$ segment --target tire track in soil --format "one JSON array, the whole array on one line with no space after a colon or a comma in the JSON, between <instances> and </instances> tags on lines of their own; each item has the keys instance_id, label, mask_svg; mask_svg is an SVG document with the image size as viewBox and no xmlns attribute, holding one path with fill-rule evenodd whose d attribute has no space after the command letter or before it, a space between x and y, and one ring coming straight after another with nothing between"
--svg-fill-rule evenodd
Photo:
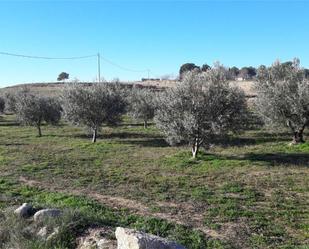
<instances>
[{"instance_id":1,"label":"tire track in soil","mask_svg":"<svg viewBox=\"0 0 309 249\"><path fill-rule=\"evenodd\" d=\"M155 203L160 207L164 207L165 212L159 212L153 211L147 206L135 200L118 197L107 195L100 194L96 192L83 189L62 189L53 185L30 179L20 176L18 180L26 186L35 187L53 192L59 192L65 194L72 194L76 196L86 196L91 198L108 207L116 209L128 209L130 213L136 214L136 215L152 217L163 219L168 221L174 223L187 226L192 226L194 229L199 230L204 233L206 237L210 237L218 239L224 239L224 236L220 234L216 231L208 228L203 225L203 213L198 210L198 208L193 205L185 203L157 202ZM170 212L166 210L168 208ZM177 211L175 214L175 209Z\"/></svg>"}]
</instances>

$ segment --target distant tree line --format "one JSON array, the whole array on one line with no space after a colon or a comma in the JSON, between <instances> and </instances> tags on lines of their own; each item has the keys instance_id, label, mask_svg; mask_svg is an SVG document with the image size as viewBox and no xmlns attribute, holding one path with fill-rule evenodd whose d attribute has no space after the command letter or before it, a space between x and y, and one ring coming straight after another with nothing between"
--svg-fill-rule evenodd
<instances>
[{"instance_id":1,"label":"distant tree line","mask_svg":"<svg viewBox=\"0 0 309 249\"><path fill-rule=\"evenodd\" d=\"M228 68L228 79L233 80L237 80L235 79L239 78L246 80L253 79L257 76L257 68L251 66L239 68L235 66ZM205 72L211 68L212 67L207 64L203 64L202 66L198 66L193 63L185 63L180 67L179 72L179 77L181 80L184 73L192 71ZM306 78L309 79L309 69L303 69ZM292 65L294 61L289 61L282 63L283 65L288 66Z\"/></svg>"}]
</instances>

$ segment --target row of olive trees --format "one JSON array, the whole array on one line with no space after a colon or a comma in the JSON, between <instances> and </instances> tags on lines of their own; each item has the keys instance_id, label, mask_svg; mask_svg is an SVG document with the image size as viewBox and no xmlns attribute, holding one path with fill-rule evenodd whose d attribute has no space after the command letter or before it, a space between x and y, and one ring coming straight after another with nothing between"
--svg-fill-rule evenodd
<instances>
[{"instance_id":1,"label":"row of olive trees","mask_svg":"<svg viewBox=\"0 0 309 249\"><path fill-rule=\"evenodd\" d=\"M169 143L172 144L185 142L190 144L192 148L192 154L194 158L201 146L208 146L210 142L222 135L232 132L236 133L241 131L249 125L249 113L244 92L240 89L236 87L231 87L228 82L228 70L217 63L213 68L201 73L195 70L188 73L184 76L183 81L174 88L168 90L159 96L155 119L157 125L165 134ZM269 67L261 66L258 70L257 79L255 85L257 95L252 110L258 114L263 120L266 125L274 127L286 127L290 129L293 135L292 145L304 142L303 134L305 129L309 124L309 82L305 70L300 67L299 59L294 59L293 63L281 63L278 61Z\"/></svg>"},{"instance_id":2,"label":"row of olive trees","mask_svg":"<svg viewBox=\"0 0 309 249\"><path fill-rule=\"evenodd\" d=\"M28 89L24 88L16 93L7 93L4 98L0 98L0 107L2 106L9 112L15 113L18 121L22 124L36 127L38 131L38 136L42 136L41 127L44 122L48 124L54 125L58 124L62 116L72 124L86 127L93 132L93 142L96 142L98 131L103 124L112 125L117 124L120 120L126 109L127 103L124 92L117 85L95 84L91 86L86 86L79 84L72 84L66 86L60 98L50 97L44 97L31 93Z\"/></svg>"},{"instance_id":3,"label":"row of olive trees","mask_svg":"<svg viewBox=\"0 0 309 249\"><path fill-rule=\"evenodd\" d=\"M62 116L74 125L83 126L92 131L93 135L92 141L96 142L98 133L103 124L108 125L114 125L120 122L123 114L126 112L133 118L144 122L144 127L147 128L148 121L154 117L155 105L155 96L154 92L144 89L133 88L129 92L119 86L119 84L94 84L90 86L86 86L81 84L68 84L63 91L60 98L42 97L34 94L25 88L14 94L8 92L3 99L0 96L0 112L4 112L4 108L8 111L16 114L18 121L24 125L35 126L38 130L39 137L42 135L41 126L43 122L54 125L58 124Z\"/></svg>"},{"instance_id":4,"label":"row of olive trees","mask_svg":"<svg viewBox=\"0 0 309 249\"><path fill-rule=\"evenodd\" d=\"M156 125L164 134L170 144L185 143L191 145L193 158L202 146L206 147L220 136L233 132L238 133L247 127L249 120L247 102L244 92L239 88L230 86L228 79L229 70L217 63L213 68L203 72L193 71L184 75L183 81L175 87L160 93L156 93L145 89L133 89L125 92L118 84L95 84L91 86L85 86L77 84L68 85L64 90L59 103L56 99L38 97L26 91L19 93L16 98L11 98L11 109L15 111L19 120L26 124L36 126L41 136L40 126L43 121L48 123L55 124L60 120L61 114L74 125L80 125L89 128L93 134L92 142L96 142L98 132L103 124L110 125L117 124L125 112L129 113L133 118L143 120L145 128L147 128L147 122L154 117ZM264 67L259 67L256 85L257 95L255 110L264 120L266 124L275 125L287 125L294 134L293 143L303 142L303 132L309 121L309 84L304 75L304 71L299 67L299 61L295 60L293 64L277 63L268 68Z\"/></svg>"}]
</instances>

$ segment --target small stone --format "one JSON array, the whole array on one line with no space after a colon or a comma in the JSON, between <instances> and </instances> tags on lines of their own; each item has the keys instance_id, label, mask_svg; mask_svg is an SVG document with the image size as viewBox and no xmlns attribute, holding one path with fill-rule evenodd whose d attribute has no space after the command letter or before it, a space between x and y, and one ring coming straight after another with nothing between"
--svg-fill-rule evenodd
<instances>
[{"instance_id":1,"label":"small stone","mask_svg":"<svg viewBox=\"0 0 309 249\"><path fill-rule=\"evenodd\" d=\"M45 226L43 227L37 232L37 236L38 236L44 239L47 237L47 232L48 234L47 227Z\"/></svg>"},{"instance_id":2,"label":"small stone","mask_svg":"<svg viewBox=\"0 0 309 249\"><path fill-rule=\"evenodd\" d=\"M78 238L78 244L77 249L117 249L117 245L116 241L108 238L108 234L115 232L111 228L107 227L95 227L97 228L92 228L88 229L84 235L82 237Z\"/></svg>"},{"instance_id":3,"label":"small stone","mask_svg":"<svg viewBox=\"0 0 309 249\"><path fill-rule=\"evenodd\" d=\"M32 205L31 205L27 203L24 203L13 212L21 217L28 217L30 216L33 209Z\"/></svg>"},{"instance_id":4,"label":"small stone","mask_svg":"<svg viewBox=\"0 0 309 249\"><path fill-rule=\"evenodd\" d=\"M55 227L53 230L53 231L47 238L47 240L51 240L56 237L59 233L59 227Z\"/></svg>"},{"instance_id":5,"label":"small stone","mask_svg":"<svg viewBox=\"0 0 309 249\"><path fill-rule=\"evenodd\" d=\"M36 222L40 222L47 218L52 217L52 218L59 217L61 215L61 211L58 209L43 209L39 211L34 214L34 221Z\"/></svg>"},{"instance_id":6,"label":"small stone","mask_svg":"<svg viewBox=\"0 0 309 249\"><path fill-rule=\"evenodd\" d=\"M107 239L102 239L98 241L97 242L97 248L100 249L116 249L116 246L115 241Z\"/></svg>"}]
</instances>

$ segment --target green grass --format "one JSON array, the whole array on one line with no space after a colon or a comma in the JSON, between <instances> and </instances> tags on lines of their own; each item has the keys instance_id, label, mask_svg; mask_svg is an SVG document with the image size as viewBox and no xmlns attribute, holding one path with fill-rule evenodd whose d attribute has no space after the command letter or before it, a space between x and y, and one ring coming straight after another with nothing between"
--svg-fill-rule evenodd
<instances>
[{"instance_id":1,"label":"green grass","mask_svg":"<svg viewBox=\"0 0 309 249\"><path fill-rule=\"evenodd\" d=\"M25 201L33 204L36 208L45 207L55 207L64 210L78 210L79 223L75 222L74 233L80 232L84 229L90 226L96 225L116 227L119 226L132 228L168 238L172 240L176 240L189 248L213 248L212 245L222 246L225 244L217 240L206 240L204 236L201 232L195 231L188 227L171 223L160 219L148 217L143 217L132 214L125 210L114 210L104 206L84 196L75 196L52 192L48 192L37 188L21 186L17 183L0 178L0 191L8 198L5 203L0 203L5 206L14 205ZM75 238L71 236L57 244L57 248L75 248Z\"/></svg>"},{"instance_id":2,"label":"green grass","mask_svg":"<svg viewBox=\"0 0 309 249\"><path fill-rule=\"evenodd\" d=\"M98 142L93 145L83 129L62 124L58 127L43 126L43 138L36 137L36 130L31 127L22 127L15 123L13 116L5 116L0 122L0 191L0 206L4 207L27 200L43 206L54 206L84 210L94 215L98 213L94 218L105 224L110 222L112 226L125 225L176 239L191 248L304 248L309 244L309 143L289 147L290 136L287 132L271 133L264 131L249 131L237 137L231 137L227 144L214 147L206 152L201 152L196 160L192 160L188 148L168 146L157 129L152 125L148 130L126 118L122 125L114 128L104 127ZM90 196L86 199L70 194L70 190L80 190L86 193L95 193L120 197L134 200L148 206L153 213L166 213L186 224L190 227L177 226L171 222L134 215L128 210L116 211L90 199ZM18 180L21 176L41 182L46 189L29 188L22 186ZM202 227L213 231L205 236L193 229ZM68 191L67 195L48 190L50 186Z\"/></svg>"}]
</instances>

